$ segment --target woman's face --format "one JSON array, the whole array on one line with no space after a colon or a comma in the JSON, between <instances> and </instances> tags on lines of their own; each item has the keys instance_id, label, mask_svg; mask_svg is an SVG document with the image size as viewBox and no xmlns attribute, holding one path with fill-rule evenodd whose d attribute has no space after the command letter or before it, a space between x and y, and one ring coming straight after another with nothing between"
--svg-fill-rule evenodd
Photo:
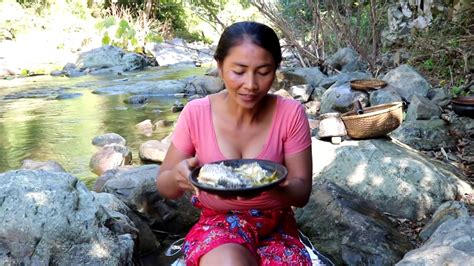
<instances>
[{"instance_id":1,"label":"woman's face","mask_svg":"<svg viewBox=\"0 0 474 266\"><path fill-rule=\"evenodd\" d=\"M254 108L258 103L268 92L274 80L276 67L273 57L268 51L259 46L254 44L248 40L244 41L231 48L223 61L218 64L220 73L230 97L240 106L247 108Z\"/></svg>"}]
</instances>

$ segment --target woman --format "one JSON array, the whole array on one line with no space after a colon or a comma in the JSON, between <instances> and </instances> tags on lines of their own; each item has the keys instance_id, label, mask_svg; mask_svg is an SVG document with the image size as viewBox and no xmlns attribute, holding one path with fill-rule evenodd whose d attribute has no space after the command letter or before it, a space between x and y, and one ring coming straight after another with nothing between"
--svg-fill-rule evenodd
<instances>
[{"instance_id":1,"label":"woman","mask_svg":"<svg viewBox=\"0 0 474 266\"><path fill-rule=\"evenodd\" d=\"M168 198L178 198L186 191L196 190L187 179L191 169L202 164L228 159L256 158L269 160L284 164L288 170L287 179L277 187L252 198L223 198L201 191L192 200L193 204L202 209L200 220L195 224L186 237L183 249L187 265L311 265L309 255L299 240L291 206L302 207L307 203L311 190L312 165L310 131L304 109L300 103L268 93L274 80L277 69L282 59L280 46L278 38L272 29L262 24L253 22L238 22L226 28L221 37L214 57L217 62L219 73L224 82L226 90L188 103L180 115L173 136L173 141L161 166L157 180L157 188L161 195Z\"/></svg>"}]
</instances>

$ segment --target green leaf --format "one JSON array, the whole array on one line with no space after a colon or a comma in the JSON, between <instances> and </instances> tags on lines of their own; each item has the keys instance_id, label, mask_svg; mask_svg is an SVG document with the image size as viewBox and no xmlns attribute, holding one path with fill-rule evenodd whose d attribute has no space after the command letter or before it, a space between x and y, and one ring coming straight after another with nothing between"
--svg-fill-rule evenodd
<instances>
[{"instance_id":1,"label":"green leaf","mask_svg":"<svg viewBox=\"0 0 474 266\"><path fill-rule=\"evenodd\" d=\"M134 48L135 47L138 45L138 40L134 37L130 39L131 44Z\"/></svg>"},{"instance_id":2,"label":"green leaf","mask_svg":"<svg viewBox=\"0 0 474 266\"><path fill-rule=\"evenodd\" d=\"M119 23L119 27L125 29L129 28L129 24L126 20L122 19L121 19Z\"/></svg>"},{"instance_id":3,"label":"green leaf","mask_svg":"<svg viewBox=\"0 0 474 266\"><path fill-rule=\"evenodd\" d=\"M115 34L115 38L120 39L122 36L125 30L123 28L119 27L119 29L118 27Z\"/></svg>"},{"instance_id":4,"label":"green leaf","mask_svg":"<svg viewBox=\"0 0 474 266\"><path fill-rule=\"evenodd\" d=\"M106 31L106 35L105 33L102 39L102 45L109 45L111 43L111 39L108 35Z\"/></svg>"}]
</instances>

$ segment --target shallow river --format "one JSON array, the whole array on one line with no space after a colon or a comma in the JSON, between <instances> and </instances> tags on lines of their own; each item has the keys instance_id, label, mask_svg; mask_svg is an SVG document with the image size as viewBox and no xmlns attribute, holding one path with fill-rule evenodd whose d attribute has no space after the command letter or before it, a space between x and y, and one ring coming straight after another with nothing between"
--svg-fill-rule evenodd
<instances>
[{"instance_id":1,"label":"shallow river","mask_svg":"<svg viewBox=\"0 0 474 266\"><path fill-rule=\"evenodd\" d=\"M123 102L130 94L102 95L91 93L94 89L117 84L132 84L139 81L145 81L179 79L194 75L202 75L206 68L198 68L191 66L180 66L171 68L155 68L144 71L128 73L121 75L85 76L76 78L41 76L8 80L0 80L0 173L20 167L23 160L28 159L39 161L54 160L61 164L67 172L81 179L90 187L97 177L89 168L89 162L91 157L98 149L90 143L95 136L111 132L119 134L127 140L127 146L132 150L133 164L141 164L138 155L139 145L145 141L153 139L161 139L171 132L171 127L155 131L152 136L147 137L136 130L135 125L147 119L155 122L162 119L175 120L179 114L170 112L172 105L178 101L184 103L185 99L168 95L156 95L153 100L143 105L130 105ZM51 91L62 91L76 96L59 100L47 94ZM29 95L19 99L18 95Z\"/></svg>"}]
</instances>

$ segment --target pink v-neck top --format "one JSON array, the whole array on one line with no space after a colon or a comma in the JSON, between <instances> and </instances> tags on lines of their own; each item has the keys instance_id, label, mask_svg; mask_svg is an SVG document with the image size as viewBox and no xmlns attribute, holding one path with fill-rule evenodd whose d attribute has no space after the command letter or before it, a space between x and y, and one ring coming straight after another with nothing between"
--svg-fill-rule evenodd
<instances>
[{"instance_id":1,"label":"pink v-neck top","mask_svg":"<svg viewBox=\"0 0 474 266\"><path fill-rule=\"evenodd\" d=\"M201 164L222 160L229 159L224 156L219 147L213 123L211 105L209 97L193 100L186 105L179 117L173 135L172 141L175 147L186 155L192 156L196 156ZM288 155L295 154L304 150L311 145L311 140L309 124L305 112L304 108L298 101L277 96L276 109L270 129L263 147L256 159L261 159L274 161L280 163L284 163L284 157ZM269 209L287 206L284 202L280 202L271 197L268 193L263 193L258 196L248 200L226 199L221 199L205 192L201 192L198 198L205 207L218 210L227 210L231 209L238 210L253 208Z\"/></svg>"}]
</instances>

